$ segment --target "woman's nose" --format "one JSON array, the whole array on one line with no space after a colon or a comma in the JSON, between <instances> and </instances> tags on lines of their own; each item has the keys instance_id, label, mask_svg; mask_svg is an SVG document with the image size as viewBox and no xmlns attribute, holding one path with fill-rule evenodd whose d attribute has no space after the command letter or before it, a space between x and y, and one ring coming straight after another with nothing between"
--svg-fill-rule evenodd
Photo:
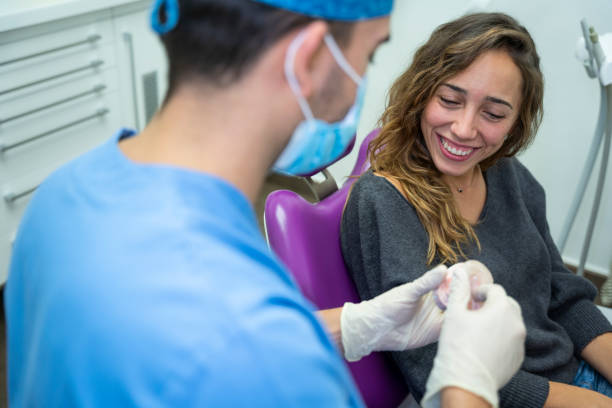
<instances>
[{"instance_id":1,"label":"woman's nose","mask_svg":"<svg viewBox=\"0 0 612 408\"><path fill-rule=\"evenodd\" d=\"M451 126L451 132L458 138L456 139L470 140L475 138L477 134L476 125L475 127L476 119L476 113L467 109L464 110L456 117Z\"/></svg>"}]
</instances>

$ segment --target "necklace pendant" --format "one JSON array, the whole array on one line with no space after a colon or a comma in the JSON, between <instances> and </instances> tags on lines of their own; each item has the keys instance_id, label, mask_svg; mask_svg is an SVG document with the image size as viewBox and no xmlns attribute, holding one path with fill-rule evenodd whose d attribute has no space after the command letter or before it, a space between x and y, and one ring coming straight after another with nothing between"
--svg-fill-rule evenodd
<instances>
[{"instance_id":1,"label":"necklace pendant","mask_svg":"<svg viewBox=\"0 0 612 408\"><path fill-rule=\"evenodd\" d=\"M459 187L457 187L457 191L460 193L464 192L463 191L463 189Z\"/></svg>"}]
</instances>

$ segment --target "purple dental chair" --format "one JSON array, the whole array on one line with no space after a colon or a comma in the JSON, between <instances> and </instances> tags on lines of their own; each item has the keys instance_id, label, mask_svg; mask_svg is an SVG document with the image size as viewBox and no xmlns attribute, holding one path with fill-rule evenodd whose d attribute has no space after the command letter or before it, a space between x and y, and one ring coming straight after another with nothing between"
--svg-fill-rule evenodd
<instances>
[{"instance_id":1,"label":"purple dental chair","mask_svg":"<svg viewBox=\"0 0 612 408\"><path fill-rule=\"evenodd\" d=\"M294 192L285 190L278 190L269 195L265 204L265 222L269 245L289 269L297 282L303 294L319 309L340 307L347 301L356 302L360 301L353 283L346 269L340 249L340 224L342 212L349 190L356 178L349 178L340 189L315 204L310 203ZM347 363L364 401L368 407L398 407L408 394L408 390L399 371L382 353L374 353L354 363ZM369 143L380 132L376 130L368 135L361 145L357 161L352 171L351 176L358 176L369 168L367 153ZM350 147L344 154L348 154Z\"/></svg>"}]
</instances>

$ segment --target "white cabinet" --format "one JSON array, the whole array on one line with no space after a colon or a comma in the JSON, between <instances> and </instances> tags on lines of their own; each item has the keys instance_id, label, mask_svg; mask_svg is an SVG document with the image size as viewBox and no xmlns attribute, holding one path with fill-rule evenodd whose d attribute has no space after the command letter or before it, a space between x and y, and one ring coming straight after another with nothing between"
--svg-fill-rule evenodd
<instances>
[{"instance_id":1,"label":"white cabinet","mask_svg":"<svg viewBox=\"0 0 612 408\"><path fill-rule=\"evenodd\" d=\"M121 61L120 78L121 87L131 96L122 100L122 110L124 123L137 130L141 130L148 122L163 100L167 86L167 68L165 53L158 37L150 28L148 11L132 12L124 9L118 10L113 19L117 42L117 59Z\"/></svg>"},{"instance_id":2,"label":"white cabinet","mask_svg":"<svg viewBox=\"0 0 612 408\"><path fill-rule=\"evenodd\" d=\"M42 180L61 165L107 140L121 125L141 129L160 103L166 88L166 67L164 54L158 39L148 28L147 13L148 1L137 1L124 6L80 15L0 33L0 284L6 280L12 244L21 217L31 195Z\"/></svg>"}]
</instances>

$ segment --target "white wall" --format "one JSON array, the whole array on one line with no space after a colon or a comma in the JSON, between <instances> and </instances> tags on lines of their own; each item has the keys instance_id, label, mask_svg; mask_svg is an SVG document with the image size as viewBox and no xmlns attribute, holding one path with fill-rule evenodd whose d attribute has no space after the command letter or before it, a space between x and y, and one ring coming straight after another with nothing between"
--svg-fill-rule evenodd
<instances>
[{"instance_id":1,"label":"white wall","mask_svg":"<svg viewBox=\"0 0 612 408\"><path fill-rule=\"evenodd\" d=\"M368 72L368 87L363 114L358 131L358 144L374 127L383 109L387 92L393 81L408 65L416 48L425 41L436 26L463 14L469 9L480 7L487 11L503 11L518 19L531 32L539 51L546 83L544 121L534 144L520 158L545 188L547 195L548 220L553 238L557 240L571 203L592 139L599 106L599 94L598 83L588 77L581 65L574 57L574 49L577 38L581 35L580 19L584 17L599 33L612 32L612 0L591 0L580 2L573 0L534 0L527 2L512 0L476 0L471 3L453 0L396 0L391 26L392 40L379 50ZM599 214L587 263L587 269L608 275L612 258L612 169L609 169ZM598 160L587 192L564 253L564 259L569 263L577 265L591 209L599 166ZM357 148L350 155L330 168L338 182L348 175L356 158Z\"/></svg>"}]
</instances>

